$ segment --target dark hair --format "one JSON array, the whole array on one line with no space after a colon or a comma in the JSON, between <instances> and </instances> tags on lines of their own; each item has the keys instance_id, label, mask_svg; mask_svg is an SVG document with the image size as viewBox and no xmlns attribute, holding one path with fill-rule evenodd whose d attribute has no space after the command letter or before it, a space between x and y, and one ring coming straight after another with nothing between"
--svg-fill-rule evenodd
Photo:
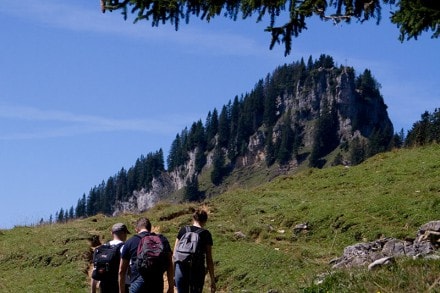
<instances>
[{"instance_id":1,"label":"dark hair","mask_svg":"<svg viewBox=\"0 0 440 293\"><path fill-rule=\"evenodd\" d=\"M136 222L136 228L139 229L145 228L146 230L151 231L151 224L150 219L142 217L144 218L139 218Z\"/></svg>"},{"instance_id":2,"label":"dark hair","mask_svg":"<svg viewBox=\"0 0 440 293\"><path fill-rule=\"evenodd\" d=\"M193 218L194 220L200 223L206 223L208 219L208 215L206 211L202 209L201 209L194 211Z\"/></svg>"}]
</instances>

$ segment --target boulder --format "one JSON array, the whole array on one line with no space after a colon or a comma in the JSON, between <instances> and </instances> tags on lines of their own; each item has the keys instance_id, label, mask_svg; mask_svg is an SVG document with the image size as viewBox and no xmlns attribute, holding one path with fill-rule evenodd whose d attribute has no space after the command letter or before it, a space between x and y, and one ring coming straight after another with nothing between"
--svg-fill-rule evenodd
<instances>
[{"instance_id":1,"label":"boulder","mask_svg":"<svg viewBox=\"0 0 440 293\"><path fill-rule=\"evenodd\" d=\"M333 268L368 266L369 270L377 266L393 263L395 257L400 257L404 256L411 257L422 257L437 258L433 257L440 245L440 221L433 221L421 226L414 241L402 240L391 238L383 238L370 242L358 243L345 248L341 257L331 260L330 263Z\"/></svg>"}]
</instances>

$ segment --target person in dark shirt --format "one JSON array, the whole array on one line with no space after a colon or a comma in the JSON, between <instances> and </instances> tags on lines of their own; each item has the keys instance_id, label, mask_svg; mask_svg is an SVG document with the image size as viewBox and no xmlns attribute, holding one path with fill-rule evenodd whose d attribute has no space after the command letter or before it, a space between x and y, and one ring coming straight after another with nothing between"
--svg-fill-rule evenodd
<instances>
[{"instance_id":1,"label":"person in dark shirt","mask_svg":"<svg viewBox=\"0 0 440 293\"><path fill-rule=\"evenodd\" d=\"M154 293L163 293L164 285L163 272L159 272L156 274L152 274L148 276L141 276L136 267L137 249L141 238L151 233L151 224L148 218L140 218L136 223L135 230L138 233L126 241L121 253L121 260L119 272L119 289L121 293L125 293L125 276L129 266L130 268L130 293L139 293L143 292ZM169 293L173 292L173 275L172 254L170 245L166 237L160 234L157 234L161 239L168 261L167 273L168 283L168 291Z\"/></svg>"},{"instance_id":2,"label":"person in dark shirt","mask_svg":"<svg viewBox=\"0 0 440 293\"><path fill-rule=\"evenodd\" d=\"M190 263L179 262L175 262L175 283L178 293L202 293L206 274L206 267L209 274L211 283L211 293L215 293L216 289L212 251L213 242L211 233L207 230L203 228L207 222L208 216L206 210L200 209L193 214L193 222L189 229L195 233L199 229L199 244L201 257L198 257L197 260ZM174 251L176 251L179 241L186 232L188 227L182 227L179 231L175 242Z\"/></svg>"}]
</instances>

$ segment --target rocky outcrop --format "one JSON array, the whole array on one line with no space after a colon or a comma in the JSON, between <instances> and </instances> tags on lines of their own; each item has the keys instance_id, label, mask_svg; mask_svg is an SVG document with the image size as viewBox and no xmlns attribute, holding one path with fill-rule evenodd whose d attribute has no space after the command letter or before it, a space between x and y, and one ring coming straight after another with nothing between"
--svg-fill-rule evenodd
<instances>
[{"instance_id":1,"label":"rocky outcrop","mask_svg":"<svg viewBox=\"0 0 440 293\"><path fill-rule=\"evenodd\" d=\"M393 127L387 113L387 107L379 93L375 96L366 96L361 90L356 89L353 69L348 67L344 67L340 70L335 68L323 68L319 69L315 78L307 88L299 83L294 94L286 94L279 97L278 109L278 113L283 113L290 109L292 125L296 124L305 128L304 135L304 146L311 146L313 143L313 127L310 122L317 119L322 113L328 110L336 113L338 121L338 135L341 142L350 142L355 135L367 138L379 127L383 129L389 128L391 136L393 132ZM277 124L282 123L280 119Z\"/></svg>"},{"instance_id":2,"label":"rocky outcrop","mask_svg":"<svg viewBox=\"0 0 440 293\"><path fill-rule=\"evenodd\" d=\"M153 179L152 186L149 190L143 189L139 191L134 191L132 195L128 201L117 201L115 205L115 210L113 215L117 215L125 212L136 213L142 212L154 206L159 201L168 194L173 192L179 184L181 182L178 180L174 180L174 177L167 173L163 173L162 175Z\"/></svg>"},{"instance_id":3,"label":"rocky outcrop","mask_svg":"<svg viewBox=\"0 0 440 293\"><path fill-rule=\"evenodd\" d=\"M368 150L368 156L383 150L393 135L393 127L387 113L386 107L373 78L369 76L371 85L367 92L358 87L354 70L350 67L322 67L311 69L307 76L297 80L286 78L285 72L298 70L298 64L291 68L287 66L274 72L270 83L276 84L277 90L272 92L275 98L276 114L275 123L268 126L264 123L258 125L254 133L250 134L245 138L247 146L240 146L240 152L237 156L228 154L229 147L224 147L223 152L227 160L233 158L231 162L227 162L228 172L234 169L264 165L268 157L267 148L269 138L274 145L279 145L289 125L294 134L296 147L304 150L301 156L292 155L289 162L283 162L271 177L293 170L306 159L315 145L331 145L330 149L325 148L325 153L319 152L319 158L324 157L334 150L338 150L340 159L338 164L342 163L348 165L352 163L348 153L349 143L355 139L363 149L363 153L367 154L368 143L372 135L376 135L375 139L377 151ZM115 207L116 213L144 211L169 195L183 188L196 172L196 154L200 150L196 147L189 152L185 164L176 168L172 171L163 173L153 181L151 188L134 192L127 202L118 202ZM214 148L204 153L206 157L206 164L203 170L209 170L212 165ZM314 144L315 137L323 137L315 133L331 133L331 144L324 140ZM321 118L331 113L330 124L328 119L319 123ZM317 131L320 127L328 127L323 130ZM292 150L294 146L290 146L286 149ZM275 151L269 157L273 159ZM340 153L346 152L344 158ZM266 99L262 95L261 100Z\"/></svg>"},{"instance_id":4,"label":"rocky outcrop","mask_svg":"<svg viewBox=\"0 0 440 293\"><path fill-rule=\"evenodd\" d=\"M379 265L389 264L393 262L394 258L403 256L412 257L428 257L439 258L438 249L440 246L440 221L432 221L420 227L415 240L401 240L393 238L384 238L369 242L356 244L345 248L342 256L331 261L332 268L346 268L364 266L368 266L369 269L372 269Z\"/></svg>"}]
</instances>

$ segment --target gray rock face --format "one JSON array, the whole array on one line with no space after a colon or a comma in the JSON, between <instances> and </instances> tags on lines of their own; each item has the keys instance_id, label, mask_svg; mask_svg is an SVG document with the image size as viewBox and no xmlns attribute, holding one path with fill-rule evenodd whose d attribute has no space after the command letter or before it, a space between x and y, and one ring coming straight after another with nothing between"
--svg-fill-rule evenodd
<instances>
[{"instance_id":1,"label":"gray rock face","mask_svg":"<svg viewBox=\"0 0 440 293\"><path fill-rule=\"evenodd\" d=\"M369 266L370 269L376 266L391 263L391 259L404 256L411 257L440 257L437 253L440 245L440 221L433 221L421 226L414 241L401 240L393 238L383 238L371 242L354 244L345 248L342 256L331 261L332 268L352 267L363 266Z\"/></svg>"}]
</instances>

